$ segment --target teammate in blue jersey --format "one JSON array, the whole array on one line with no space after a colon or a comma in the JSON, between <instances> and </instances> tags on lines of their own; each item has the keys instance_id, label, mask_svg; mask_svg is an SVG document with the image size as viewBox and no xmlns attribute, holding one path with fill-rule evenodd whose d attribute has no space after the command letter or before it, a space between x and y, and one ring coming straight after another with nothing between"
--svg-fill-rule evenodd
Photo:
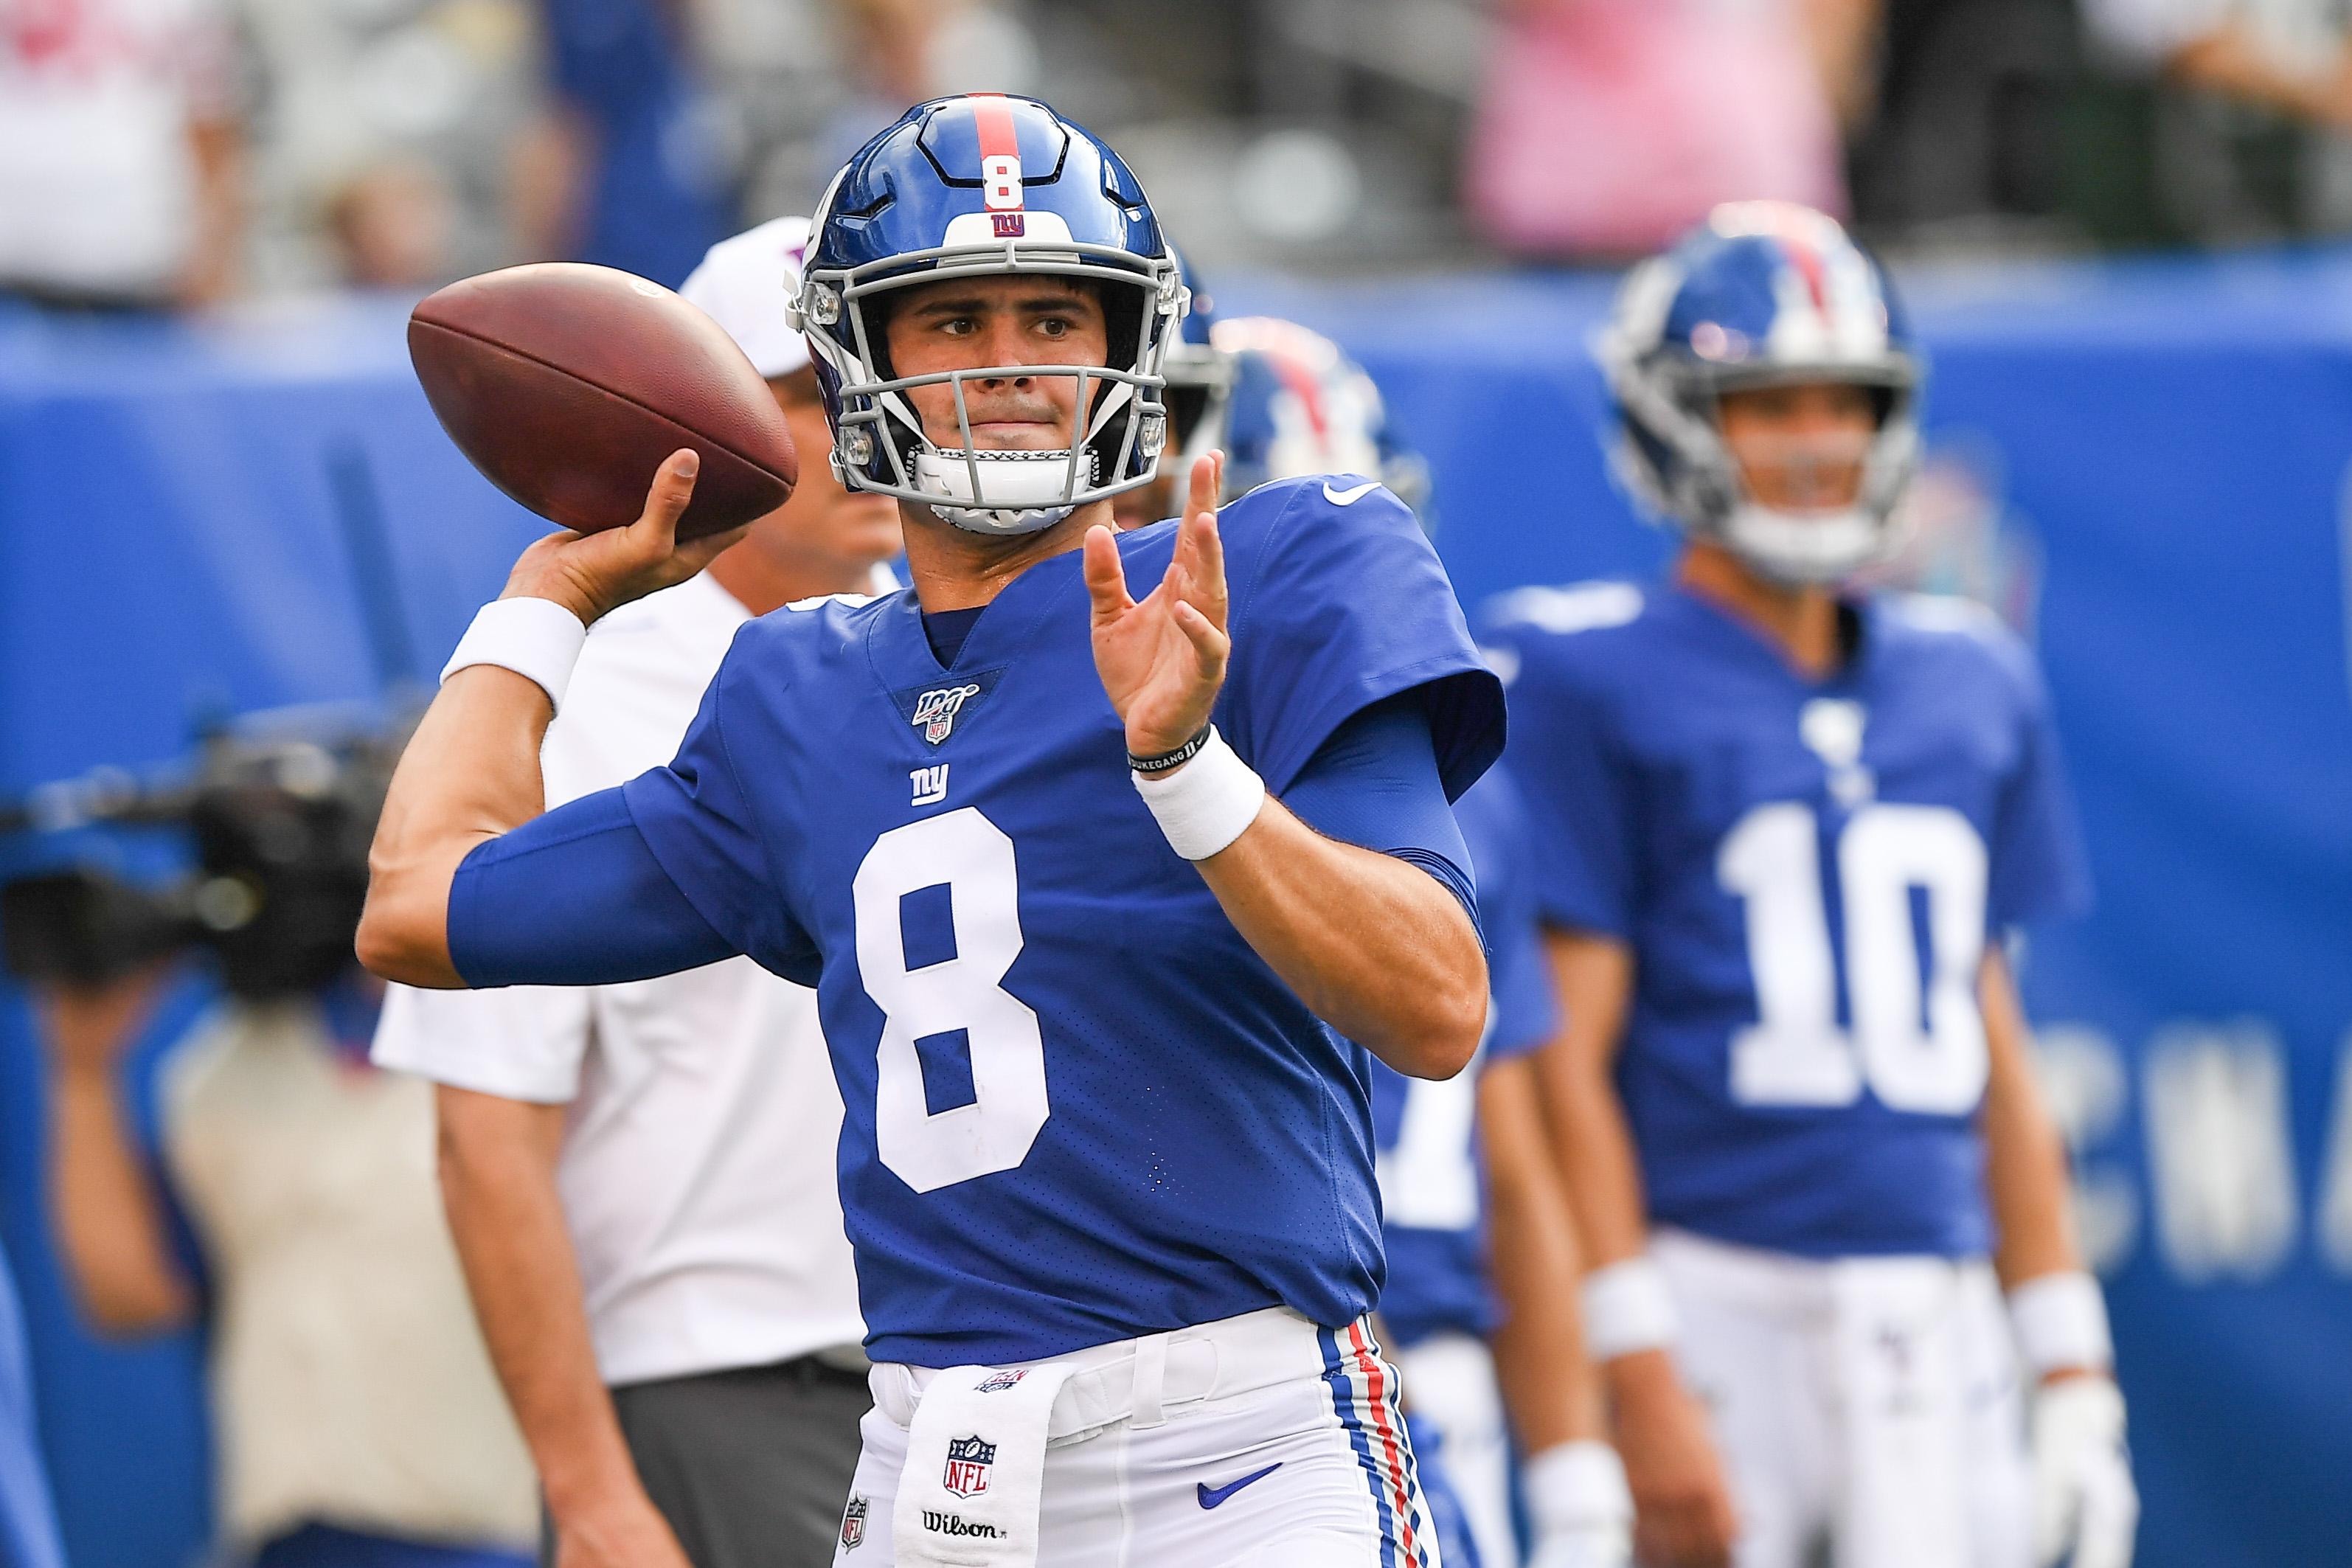
<instances>
[{"instance_id":1,"label":"teammate in blue jersey","mask_svg":"<svg viewBox=\"0 0 2352 1568\"><path fill-rule=\"evenodd\" d=\"M1402 504L1349 476L1268 487L1217 514L1215 460L1196 464L1182 519L1116 535L1109 498L1150 478L1163 437L1159 364L1185 299L1149 202L1116 154L1040 103L984 94L922 104L860 150L822 202L798 301L834 420L837 474L900 500L912 591L787 607L741 631L672 764L541 816L537 748L584 621L698 568L725 541L674 545L694 455L673 455L631 528L540 541L467 636L394 779L377 840L361 952L379 973L428 986L614 983L743 953L815 989L846 1110L839 1164L877 1400L841 1534L842 1563L1427 1564L1435 1561L1387 1364L1363 1321L1381 1281L1364 1047L1412 1076L1454 1074L1475 1050L1487 990L1463 842L1448 805L1500 750L1502 708L1436 560Z\"/></svg>"},{"instance_id":2,"label":"teammate in blue jersey","mask_svg":"<svg viewBox=\"0 0 2352 1568\"><path fill-rule=\"evenodd\" d=\"M1557 1023L1524 858L1524 809L1509 780L1491 773L1455 804L1477 874L1480 921L1488 944L1493 999L1478 1066L1444 1082L1406 1078L1375 1060L1371 1086L1388 1274L1379 1316L1406 1381L1409 1415L1436 1440L1421 1446L1425 1486L1435 1503L1441 1468L1485 1568L1513 1568L1521 1559L1513 1521L1512 1438L1518 1440L1533 1568L1615 1568L1626 1560L1631 1507L1615 1454L1607 1445L1574 1311L1578 1260L1527 1054L1548 1040ZM1425 494L1426 467L1394 428L1375 380L1331 340L1293 321L1261 317L1218 322L1213 333L1232 391L1225 411L1228 489L1329 470L1379 473L1399 496Z\"/></svg>"},{"instance_id":3,"label":"teammate in blue jersey","mask_svg":"<svg viewBox=\"0 0 2352 1568\"><path fill-rule=\"evenodd\" d=\"M1916 447L1917 357L1882 272L1827 216L1776 203L1729 205L1627 280L1601 351L1618 406L1624 471L1686 541L1669 583L1524 590L1503 600L1490 638L1511 682L1513 772L1531 800L1539 895L1566 1023L1543 1066L1587 1256L1586 1329L1610 1390L1646 1563L1794 1568L1827 1544L1835 1562L1883 1568L1981 1568L2058 1560L2116 1568L2129 1560L2135 1508L2103 1303L2070 1235L2064 1150L2037 1097L2002 935L2083 903L2085 879L2041 681L2029 653L1985 613L1954 603L1868 596L1840 586L1885 551ZM2031 1477L2018 1394L2032 1384Z\"/></svg>"}]
</instances>

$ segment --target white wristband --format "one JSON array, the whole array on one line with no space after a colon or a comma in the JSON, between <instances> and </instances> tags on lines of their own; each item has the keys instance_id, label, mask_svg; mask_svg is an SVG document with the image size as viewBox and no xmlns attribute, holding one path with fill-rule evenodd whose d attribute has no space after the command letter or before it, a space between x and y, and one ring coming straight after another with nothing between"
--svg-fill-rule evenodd
<instances>
[{"instance_id":1,"label":"white wristband","mask_svg":"<svg viewBox=\"0 0 2352 1568\"><path fill-rule=\"evenodd\" d=\"M495 601L481 607L440 674L442 682L459 670L475 665L491 665L509 669L534 682L545 691L552 706L560 710L568 683L587 636L587 628L572 611L547 598L520 597Z\"/></svg>"},{"instance_id":2,"label":"white wristband","mask_svg":"<svg viewBox=\"0 0 2352 1568\"><path fill-rule=\"evenodd\" d=\"M1213 727L1203 748L1181 768L1161 776L1131 773L1136 787L1177 855L1192 862L1205 859L1226 848L1250 826L1262 808L1266 794L1264 783Z\"/></svg>"},{"instance_id":3,"label":"white wristband","mask_svg":"<svg viewBox=\"0 0 2352 1568\"><path fill-rule=\"evenodd\" d=\"M1671 1346L1678 1331L1677 1315L1664 1274L1650 1258L1633 1258L1595 1270L1585 1277L1580 1294L1588 1356L1597 1363L1628 1354Z\"/></svg>"},{"instance_id":4,"label":"white wristband","mask_svg":"<svg viewBox=\"0 0 2352 1568\"><path fill-rule=\"evenodd\" d=\"M1581 1531L1610 1525L1631 1525L1634 1510L1623 1468L1616 1450L1604 1441L1587 1439L1559 1443L1525 1459L1521 1468L1522 1491L1539 1539L1549 1532Z\"/></svg>"},{"instance_id":5,"label":"white wristband","mask_svg":"<svg viewBox=\"0 0 2352 1568\"><path fill-rule=\"evenodd\" d=\"M2113 1346L2103 1293L2095 1279L2085 1271L2048 1274L2027 1281L2009 1292L2008 1302L2013 1334L2021 1358L2036 1377L2064 1367L2104 1371L2113 1364Z\"/></svg>"}]
</instances>

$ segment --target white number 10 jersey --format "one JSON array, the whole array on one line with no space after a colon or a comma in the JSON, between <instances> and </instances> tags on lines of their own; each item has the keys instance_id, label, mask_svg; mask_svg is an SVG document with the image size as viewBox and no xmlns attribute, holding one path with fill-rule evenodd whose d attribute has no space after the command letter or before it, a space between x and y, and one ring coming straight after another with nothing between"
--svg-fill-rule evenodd
<instances>
[{"instance_id":1,"label":"white number 10 jersey","mask_svg":"<svg viewBox=\"0 0 2352 1568\"><path fill-rule=\"evenodd\" d=\"M1990 1245L1974 1118L1988 1074L1976 981L1987 940L2001 929L2074 910L2086 883L2040 681L2028 653L1985 613L1952 602L1895 598L1856 605L1848 616L1850 658L1827 681L1808 681L1755 632L1685 592L1595 585L1521 591L1500 601L1487 637L1510 675L1510 757L1534 821L1536 877L1547 922L1620 938L1634 951L1636 984L1617 1072L1654 1219L1726 1240L1803 1254L1981 1253Z\"/></svg>"}]
</instances>

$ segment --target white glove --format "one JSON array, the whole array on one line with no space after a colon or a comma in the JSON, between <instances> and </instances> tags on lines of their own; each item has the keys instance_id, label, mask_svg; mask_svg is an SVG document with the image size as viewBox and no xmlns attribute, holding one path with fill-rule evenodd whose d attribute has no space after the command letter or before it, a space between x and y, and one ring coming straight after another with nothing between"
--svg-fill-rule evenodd
<instances>
[{"instance_id":1,"label":"white glove","mask_svg":"<svg viewBox=\"0 0 2352 1568\"><path fill-rule=\"evenodd\" d=\"M1520 1478L1535 1540L1526 1568L1626 1568L1632 1560L1633 1502L1620 1458L1612 1446L1595 1439L1559 1444L1527 1459Z\"/></svg>"},{"instance_id":2,"label":"white glove","mask_svg":"<svg viewBox=\"0 0 2352 1568\"><path fill-rule=\"evenodd\" d=\"M2036 1561L2047 1568L2071 1554L2072 1568L2130 1568L2139 1505L2124 1440L2125 1409L2119 1391L2109 1377L2081 1374L2042 1384L2034 1399L2032 1426Z\"/></svg>"}]
</instances>

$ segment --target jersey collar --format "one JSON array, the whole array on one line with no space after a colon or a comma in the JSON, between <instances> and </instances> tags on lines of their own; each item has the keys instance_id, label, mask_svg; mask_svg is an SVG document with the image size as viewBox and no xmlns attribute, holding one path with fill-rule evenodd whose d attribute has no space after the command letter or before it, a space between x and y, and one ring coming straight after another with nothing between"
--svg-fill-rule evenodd
<instances>
[{"instance_id":1,"label":"jersey collar","mask_svg":"<svg viewBox=\"0 0 2352 1568\"><path fill-rule=\"evenodd\" d=\"M1660 597L1663 609L1723 645L1743 649L1748 658L1769 665L1786 682L1810 689L1827 689L1857 684L1867 672L1876 643L1874 605L1868 597L1841 596L1839 603L1842 633L1847 655L1838 668L1818 679L1798 671L1777 644L1732 612L1676 582L1667 582Z\"/></svg>"}]
</instances>

